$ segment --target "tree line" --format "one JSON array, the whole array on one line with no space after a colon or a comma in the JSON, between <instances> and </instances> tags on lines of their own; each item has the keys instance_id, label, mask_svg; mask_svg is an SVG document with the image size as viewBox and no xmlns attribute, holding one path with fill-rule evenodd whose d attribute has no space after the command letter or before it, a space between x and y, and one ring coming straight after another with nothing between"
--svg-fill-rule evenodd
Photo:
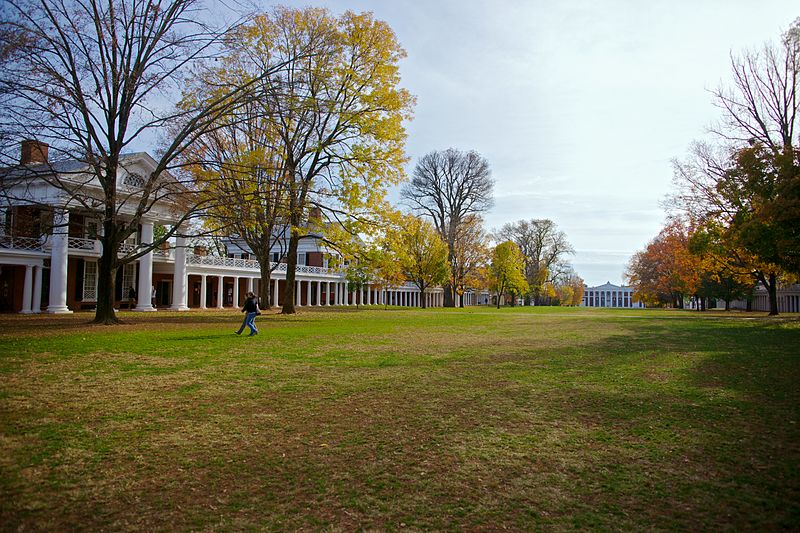
<instances>
[{"instance_id":1,"label":"tree line","mask_svg":"<svg viewBox=\"0 0 800 533\"><path fill-rule=\"evenodd\" d=\"M728 309L731 300L751 297L756 284L763 286L768 294L770 315L778 315L777 289L780 285L795 283L800 275L800 152L797 126L800 109L800 22L799 18L777 43L767 43L762 48L731 56L731 83L713 91L714 104L722 111L721 121L711 128L712 141L692 143L687 157L674 161L674 190L666 201L670 217L657 237L631 259L627 274L640 299L650 303L685 307L687 299L694 298L702 309L710 298L724 300Z\"/></svg>"}]
</instances>

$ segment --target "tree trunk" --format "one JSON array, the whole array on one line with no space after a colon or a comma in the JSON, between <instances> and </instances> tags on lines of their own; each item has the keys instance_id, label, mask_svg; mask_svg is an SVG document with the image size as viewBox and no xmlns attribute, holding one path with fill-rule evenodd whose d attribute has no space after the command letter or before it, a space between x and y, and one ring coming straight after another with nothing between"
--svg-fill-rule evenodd
<instances>
[{"instance_id":1,"label":"tree trunk","mask_svg":"<svg viewBox=\"0 0 800 533\"><path fill-rule=\"evenodd\" d=\"M443 307L453 307L455 306L453 294L453 287L449 282L444 288L444 303Z\"/></svg>"},{"instance_id":2,"label":"tree trunk","mask_svg":"<svg viewBox=\"0 0 800 533\"><path fill-rule=\"evenodd\" d=\"M259 259L260 271L259 296L259 306L263 309L271 309L272 306L271 301L271 294L272 290L271 283L271 271L269 262ZM238 306L238 302L234 302L234 306Z\"/></svg>"},{"instance_id":3,"label":"tree trunk","mask_svg":"<svg viewBox=\"0 0 800 533\"><path fill-rule=\"evenodd\" d=\"M729 297L725 299L725 312L730 311L730 299Z\"/></svg>"},{"instance_id":4,"label":"tree trunk","mask_svg":"<svg viewBox=\"0 0 800 533\"><path fill-rule=\"evenodd\" d=\"M777 290L777 282L776 275L770 272L768 281L767 286L769 297L769 316L776 316L780 313L778 311Z\"/></svg>"},{"instance_id":5,"label":"tree trunk","mask_svg":"<svg viewBox=\"0 0 800 533\"><path fill-rule=\"evenodd\" d=\"M299 236L296 231L292 230L287 253L286 285L284 291L284 302L282 308L282 314L294 314L296 311L294 303L295 299L295 275L297 260L297 253L299 241ZM293 219L292 226L296 227Z\"/></svg>"},{"instance_id":6,"label":"tree trunk","mask_svg":"<svg viewBox=\"0 0 800 533\"><path fill-rule=\"evenodd\" d=\"M98 262L98 283L96 312L93 323L111 325L120 322L114 311L115 281L118 266L116 258L119 247L114 238L114 227L110 224L105 224L104 234L101 238L103 250Z\"/></svg>"}]
</instances>

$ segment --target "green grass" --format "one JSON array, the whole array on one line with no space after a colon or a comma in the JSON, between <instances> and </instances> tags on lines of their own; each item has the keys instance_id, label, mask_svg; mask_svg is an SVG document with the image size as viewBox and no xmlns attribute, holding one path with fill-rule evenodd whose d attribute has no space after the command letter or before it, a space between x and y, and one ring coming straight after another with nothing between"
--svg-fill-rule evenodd
<instances>
[{"instance_id":1,"label":"green grass","mask_svg":"<svg viewBox=\"0 0 800 533\"><path fill-rule=\"evenodd\" d=\"M123 314L124 326L87 326L90 316L0 316L0 529L225 530L256 529L371 530L578 529L797 529L800 525L800 321L794 316L776 320L754 315L631 310L470 308L465 310L329 309L287 317L271 314L259 317L260 336L249 338L232 335L242 316L235 312Z\"/></svg>"}]
</instances>

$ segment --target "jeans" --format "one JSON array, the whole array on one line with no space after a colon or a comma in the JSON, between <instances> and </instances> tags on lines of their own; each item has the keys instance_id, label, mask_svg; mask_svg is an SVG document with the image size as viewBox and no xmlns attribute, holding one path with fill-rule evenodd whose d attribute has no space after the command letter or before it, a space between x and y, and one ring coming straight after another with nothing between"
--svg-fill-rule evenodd
<instances>
[{"instance_id":1,"label":"jeans","mask_svg":"<svg viewBox=\"0 0 800 533\"><path fill-rule=\"evenodd\" d=\"M255 325L254 321L257 315L257 312L247 312L245 316L244 320L237 333L241 333L246 326L250 328L250 335L254 335L258 333L258 329Z\"/></svg>"}]
</instances>

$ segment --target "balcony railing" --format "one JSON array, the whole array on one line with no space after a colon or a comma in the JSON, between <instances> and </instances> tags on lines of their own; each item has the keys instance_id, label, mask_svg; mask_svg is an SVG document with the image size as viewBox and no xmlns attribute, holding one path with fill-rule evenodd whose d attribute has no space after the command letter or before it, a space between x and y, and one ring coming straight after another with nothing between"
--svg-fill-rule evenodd
<instances>
[{"instance_id":1,"label":"balcony railing","mask_svg":"<svg viewBox=\"0 0 800 533\"><path fill-rule=\"evenodd\" d=\"M259 269L259 263L255 260L232 258L213 256L203 256L192 254L187 254L186 259L187 265L209 266L231 268L237 268L257 270Z\"/></svg>"},{"instance_id":2,"label":"balcony railing","mask_svg":"<svg viewBox=\"0 0 800 533\"><path fill-rule=\"evenodd\" d=\"M17 237L5 235L0 235L0 248L7 249L11 249L35 251L42 251L43 247L43 242L41 238L21 237Z\"/></svg>"},{"instance_id":3,"label":"balcony railing","mask_svg":"<svg viewBox=\"0 0 800 533\"><path fill-rule=\"evenodd\" d=\"M68 237L68 247L70 250L89 251L100 251L100 243L98 240L92 239L73 237Z\"/></svg>"},{"instance_id":4,"label":"balcony railing","mask_svg":"<svg viewBox=\"0 0 800 533\"><path fill-rule=\"evenodd\" d=\"M187 254L186 261L187 265L207 266L229 268L234 268L256 270L260 269L258 260L209 256L202 256L191 254ZM299 274L328 275L341 275L339 271L323 267L313 266L297 265L295 272ZM286 263L280 263L274 268L273 272L280 273L285 273L287 269Z\"/></svg>"}]
</instances>

